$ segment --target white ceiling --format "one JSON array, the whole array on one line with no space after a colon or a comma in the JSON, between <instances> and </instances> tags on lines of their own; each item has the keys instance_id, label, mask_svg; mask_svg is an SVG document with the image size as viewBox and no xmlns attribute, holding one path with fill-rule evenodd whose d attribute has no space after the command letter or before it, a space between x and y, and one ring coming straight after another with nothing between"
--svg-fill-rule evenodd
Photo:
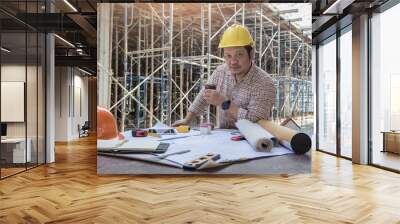
<instances>
[{"instance_id":1,"label":"white ceiling","mask_svg":"<svg viewBox=\"0 0 400 224\"><path fill-rule=\"evenodd\" d=\"M309 35L311 36L312 26L312 4L310 3L268 3L268 4L273 10L278 11L288 10L293 9L297 9L298 11L299 12L291 13L287 13L280 15L284 18L288 20L301 18L301 21L298 21L291 23L300 29L304 30L305 28L304 34Z\"/></svg>"}]
</instances>

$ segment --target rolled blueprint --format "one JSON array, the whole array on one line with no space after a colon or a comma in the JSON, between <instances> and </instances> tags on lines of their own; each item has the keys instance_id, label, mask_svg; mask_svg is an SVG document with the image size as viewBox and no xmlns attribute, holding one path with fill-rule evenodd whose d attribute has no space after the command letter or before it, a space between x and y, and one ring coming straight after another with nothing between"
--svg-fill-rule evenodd
<instances>
[{"instance_id":1,"label":"rolled blueprint","mask_svg":"<svg viewBox=\"0 0 400 224\"><path fill-rule=\"evenodd\" d=\"M253 123L247 120L240 120L235 123L236 126L249 143L256 151L265 152L270 152L274 145L277 141L278 140L267 131L259 125L257 123Z\"/></svg>"},{"instance_id":2,"label":"rolled blueprint","mask_svg":"<svg viewBox=\"0 0 400 224\"><path fill-rule=\"evenodd\" d=\"M278 139L282 145L288 148L290 148L297 154L303 154L310 150L312 144L311 139L308 135L304 133L298 132L289 128L282 126L271 121L265 120L261 120L257 122L261 127L274 136Z\"/></svg>"}]
</instances>

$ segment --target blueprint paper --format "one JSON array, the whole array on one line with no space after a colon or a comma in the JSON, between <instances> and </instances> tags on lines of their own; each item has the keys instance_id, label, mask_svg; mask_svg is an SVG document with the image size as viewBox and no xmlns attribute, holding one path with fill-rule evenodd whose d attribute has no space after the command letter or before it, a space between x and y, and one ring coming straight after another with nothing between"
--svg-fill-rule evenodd
<instances>
[{"instance_id":1,"label":"blueprint paper","mask_svg":"<svg viewBox=\"0 0 400 224\"><path fill-rule=\"evenodd\" d=\"M253 123L247 120L240 120L235 123L236 126L254 149L254 150L262 152L270 152L273 147L277 141L277 139L268 132L266 130L256 123Z\"/></svg>"},{"instance_id":2,"label":"blueprint paper","mask_svg":"<svg viewBox=\"0 0 400 224\"><path fill-rule=\"evenodd\" d=\"M208 153L220 154L220 160L216 162L228 160L252 159L257 158L275 156L293 153L294 152L281 146L273 147L270 152L261 152L255 151L247 141L232 141L230 132L217 130L213 130L211 135L190 136L189 138L177 139L165 142L171 143L167 153L190 149L191 152L179 155L172 155L166 158L172 161L183 164L188 161L193 160Z\"/></svg>"},{"instance_id":3,"label":"blueprint paper","mask_svg":"<svg viewBox=\"0 0 400 224\"><path fill-rule=\"evenodd\" d=\"M156 163L158 164L162 164L179 168L182 168L183 166L184 165L171 161L170 161L167 159L159 159L153 154L124 154L112 153L114 154L106 153L101 153L100 151L99 155L102 155L114 157L128 159L139 160Z\"/></svg>"},{"instance_id":4,"label":"blueprint paper","mask_svg":"<svg viewBox=\"0 0 400 224\"><path fill-rule=\"evenodd\" d=\"M188 133L179 133L173 137L183 136L187 136L189 137L161 141L163 142L170 143L168 150L163 154L151 155L147 154L121 155L121 157L148 161L170 165L174 163L176 167L182 167L183 164L187 162L195 159L208 153L220 154L221 159L215 162L243 160L283 155L293 153L293 151L278 145L272 148L271 152L261 152L255 151L247 141L233 141L229 138L233 136L231 132L236 130L217 130L212 131L210 135L200 135L200 132L192 130ZM190 150L190 152L182 154L169 156L164 159L156 159L157 155L162 155L180 151L183 150ZM125 134L125 139L136 139L131 136L131 132L127 131ZM173 138L169 134L160 138L163 139ZM143 138L154 141L159 138L149 137Z\"/></svg>"},{"instance_id":5,"label":"blueprint paper","mask_svg":"<svg viewBox=\"0 0 400 224\"><path fill-rule=\"evenodd\" d=\"M200 135L200 132L198 131L191 131L187 133L180 133L173 135L167 134L163 134L159 135L161 136L160 138L156 137L149 136L144 138L142 137L139 138L143 139L151 139L164 142L165 139L165 143L167 139L174 139L182 137L187 137L196 135ZM136 138L132 136L132 132L130 130L124 132L125 139L133 139Z\"/></svg>"}]
</instances>

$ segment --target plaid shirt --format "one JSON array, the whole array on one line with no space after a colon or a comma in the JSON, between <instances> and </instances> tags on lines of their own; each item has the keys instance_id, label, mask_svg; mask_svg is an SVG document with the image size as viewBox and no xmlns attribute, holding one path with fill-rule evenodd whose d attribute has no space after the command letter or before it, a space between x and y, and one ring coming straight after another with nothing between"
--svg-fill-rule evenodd
<instances>
[{"instance_id":1,"label":"plaid shirt","mask_svg":"<svg viewBox=\"0 0 400 224\"><path fill-rule=\"evenodd\" d=\"M207 84L212 84L216 85L216 90L221 94L229 98L239 107L237 120L227 112L223 111L219 105L218 110L219 126L222 128L236 128L234 123L238 120L245 119L255 122L262 119L270 119L272 107L275 101L276 94L276 90L270 75L255 65L252 65L247 75L238 83L236 83L235 77L231 74L227 65L224 64L217 67L213 74L208 78ZM203 96L204 94L204 89L202 89L195 99L192 105L190 106L189 111L199 115L204 114L208 105Z\"/></svg>"}]
</instances>

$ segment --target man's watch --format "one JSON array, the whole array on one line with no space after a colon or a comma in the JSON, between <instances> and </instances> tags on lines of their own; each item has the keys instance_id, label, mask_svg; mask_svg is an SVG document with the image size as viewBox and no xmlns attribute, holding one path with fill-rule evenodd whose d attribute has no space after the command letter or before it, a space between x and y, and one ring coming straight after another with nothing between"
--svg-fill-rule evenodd
<instances>
[{"instance_id":1,"label":"man's watch","mask_svg":"<svg viewBox=\"0 0 400 224\"><path fill-rule=\"evenodd\" d=\"M229 109L231 104L231 100L227 100L225 101L221 104L221 108L225 111Z\"/></svg>"}]
</instances>

